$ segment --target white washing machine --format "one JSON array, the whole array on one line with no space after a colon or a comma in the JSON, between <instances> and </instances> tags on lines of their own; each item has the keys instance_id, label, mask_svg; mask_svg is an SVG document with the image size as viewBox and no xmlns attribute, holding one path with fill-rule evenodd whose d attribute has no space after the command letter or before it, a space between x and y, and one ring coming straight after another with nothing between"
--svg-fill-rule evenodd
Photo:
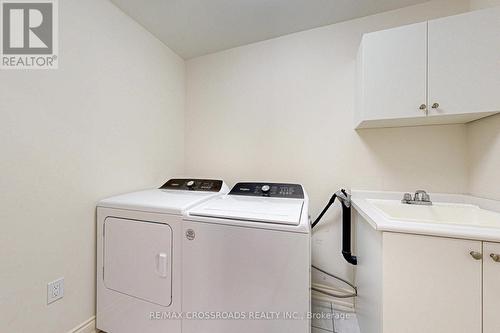
<instances>
[{"instance_id":1,"label":"white washing machine","mask_svg":"<svg viewBox=\"0 0 500 333\"><path fill-rule=\"evenodd\" d=\"M307 315L310 310L310 271L311 263L310 240L310 226L308 214L308 197L301 185L268 183L239 183L226 195L213 198L188 210L183 225L184 240L182 244L183 258L182 265L183 277L182 296L183 312L197 315L183 320L182 333L303 333L310 332L310 322Z\"/></svg>"},{"instance_id":2,"label":"white washing machine","mask_svg":"<svg viewBox=\"0 0 500 333\"><path fill-rule=\"evenodd\" d=\"M185 211L195 205L228 192L227 186L220 180L184 179L171 179L159 189L146 190L118 196L103 200L98 203L97 212L97 328L110 333L154 333L165 332L180 333L182 320L165 320L151 315L155 312L166 313L181 312L181 303L182 273L181 256L183 233L182 215Z\"/></svg>"}]
</instances>

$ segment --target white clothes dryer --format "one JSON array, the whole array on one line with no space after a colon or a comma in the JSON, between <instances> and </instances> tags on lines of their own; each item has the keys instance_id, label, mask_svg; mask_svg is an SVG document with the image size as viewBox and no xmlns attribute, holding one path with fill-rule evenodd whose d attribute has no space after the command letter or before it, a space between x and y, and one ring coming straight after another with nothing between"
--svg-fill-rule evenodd
<instances>
[{"instance_id":1,"label":"white clothes dryer","mask_svg":"<svg viewBox=\"0 0 500 333\"><path fill-rule=\"evenodd\" d=\"M181 254L184 231L182 220L183 213L195 205L228 192L227 186L220 180L192 179L171 179L159 189L146 190L117 196L100 201L97 206L97 306L96 325L98 329L111 333L156 333L163 332L180 333L182 321L159 319L157 313L178 312L182 310L181 302L182 274Z\"/></svg>"}]
</instances>

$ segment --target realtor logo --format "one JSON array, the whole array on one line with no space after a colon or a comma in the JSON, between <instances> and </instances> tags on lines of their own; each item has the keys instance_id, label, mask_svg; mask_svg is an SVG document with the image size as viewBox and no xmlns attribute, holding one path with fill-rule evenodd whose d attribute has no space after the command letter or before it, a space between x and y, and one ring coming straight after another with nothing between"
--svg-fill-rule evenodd
<instances>
[{"instance_id":1,"label":"realtor logo","mask_svg":"<svg viewBox=\"0 0 500 333\"><path fill-rule=\"evenodd\" d=\"M57 4L56 0L39 0L30 2L17 0L0 0L1 36L1 63L0 67L3 69L44 69L57 68L58 35L57 14Z\"/></svg>"}]
</instances>

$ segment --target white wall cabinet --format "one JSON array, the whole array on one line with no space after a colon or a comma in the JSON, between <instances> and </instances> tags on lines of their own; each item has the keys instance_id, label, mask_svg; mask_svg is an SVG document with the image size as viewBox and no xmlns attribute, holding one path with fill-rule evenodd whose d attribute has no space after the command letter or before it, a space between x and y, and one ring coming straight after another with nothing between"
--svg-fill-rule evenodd
<instances>
[{"instance_id":1,"label":"white wall cabinet","mask_svg":"<svg viewBox=\"0 0 500 333\"><path fill-rule=\"evenodd\" d=\"M421 104L425 104L426 96L427 38L427 22L416 24L365 35L363 41L363 47L360 55L362 64L362 70L364 117L368 119L396 119L412 117L425 117L425 110L418 109Z\"/></svg>"},{"instance_id":2,"label":"white wall cabinet","mask_svg":"<svg viewBox=\"0 0 500 333\"><path fill-rule=\"evenodd\" d=\"M356 251L358 258L358 265L356 269L356 283L358 287L358 296L356 300L356 310L361 332L374 333L496 333L500 332L500 243L490 243L479 241L386 232L380 232L371 227L359 214L355 212L356 230Z\"/></svg>"},{"instance_id":3,"label":"white wall cabinet","mask_svg":"<svg viewBox=\"0 0 500 333\"><path fill-rule=\"evenodd\" d=\"M365 34L358 53L358 78L356 104L356 128L411 126L417 125L436 124L464 123L500 112L500 32L500 7L487 9L377 32Z\"/></svg>"},{"instance_id":4,"label":"white wall cabinet","mask_svg":"<svg viewBox=\"0 0 500 333\"><path fill-rule=\"evenodd\" d=\"M449 17L437 20L429 21L428 26L429 55L428 60L428 92L430 109L429 116L493 112L500 111L500 8L496 8ZM439 103L439 107L432 107L435 103Z\"/></svg>"}]
</instances>

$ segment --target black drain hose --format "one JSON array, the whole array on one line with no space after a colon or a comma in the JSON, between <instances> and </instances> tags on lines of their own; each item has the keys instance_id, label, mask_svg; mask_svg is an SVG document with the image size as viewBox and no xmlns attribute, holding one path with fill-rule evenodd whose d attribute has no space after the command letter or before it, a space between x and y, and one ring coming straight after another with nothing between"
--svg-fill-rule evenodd
<instances>
[{"instance_id":1,"label":"black drain hose","mask_svg":"<svg viewBox=\"0 0 500 333\"><path fill-rule=\"evenodd\" d=\"M351 248L351 206L350 195L343 189L333 194L328 203L313 223L312 222L311 228L313 228L319 223L323 216L328 210L338 197L342 207L342 254L345 260L352 265L357 265L357 257L352 255Z\"/></svg>"}]
</instances>

